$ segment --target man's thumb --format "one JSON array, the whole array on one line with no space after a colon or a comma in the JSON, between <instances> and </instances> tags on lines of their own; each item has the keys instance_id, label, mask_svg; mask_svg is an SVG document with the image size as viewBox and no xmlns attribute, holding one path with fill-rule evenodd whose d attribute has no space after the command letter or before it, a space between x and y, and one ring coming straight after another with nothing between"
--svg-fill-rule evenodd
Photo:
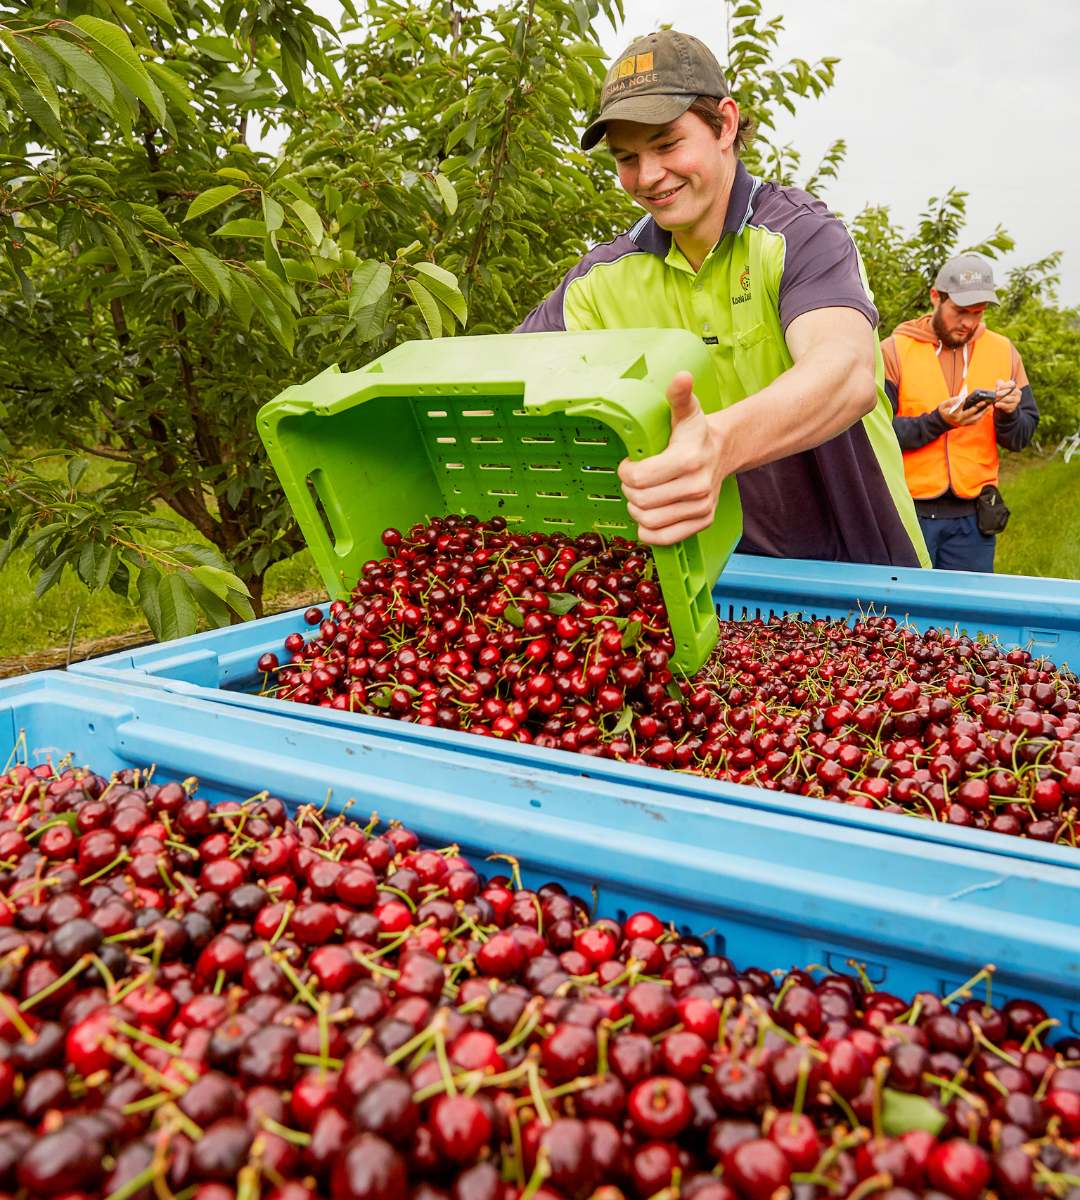
<instances>
[{"instance_id":1,"label":"man's thumb","mask_svg":"<svg viewBox=\"0 0 1080 1200\"><path fill-rule=\"evenodd\" d=\"M693 377L690 372L682 371L673 377L666 394L671 410L673 431L682 423L702 412L700 404L693 392Z\"/></svg>"}]
</instances>

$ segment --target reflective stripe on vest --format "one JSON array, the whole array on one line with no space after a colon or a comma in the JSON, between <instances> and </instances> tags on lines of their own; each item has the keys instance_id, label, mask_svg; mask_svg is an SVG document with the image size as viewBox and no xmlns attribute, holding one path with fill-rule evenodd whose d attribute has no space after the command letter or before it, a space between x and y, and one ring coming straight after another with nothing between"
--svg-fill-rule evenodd
<instances>
[{"instance_id":1,"label":"reflective stripe on vest","mask_svg":"<svg viewBox=\"0 0 1080 1200\"><path fill-rule=\"evenodd\" d=\"M912 496L917 499L934 499L950 489L958 496L969 498L977 496L985 484L997 484L999 462L993 411L991 407L973 425L951 429L921 449L903 453L905 476ZM950 396L934 343L920 341L898 334L895 339L900 368L898 415L902 417L920 416L938 408ZM983 388L993 391L998 379L1010 379L1012 370L1012 348L1008 339L986 329L972 345L966 378L968 393Z\"/></svg>"}]
</instances>

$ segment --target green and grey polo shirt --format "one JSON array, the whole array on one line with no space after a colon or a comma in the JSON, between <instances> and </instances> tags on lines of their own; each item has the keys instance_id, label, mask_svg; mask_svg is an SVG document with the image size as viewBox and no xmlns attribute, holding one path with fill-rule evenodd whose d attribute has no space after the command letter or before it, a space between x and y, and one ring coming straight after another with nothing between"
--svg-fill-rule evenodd
<instances>
[{"instance_id":1,"label":"green and grey polo shirt","mask_svg":"<svg viewBox=\"0 0 1080 1200\"><path fill-rule=\"evenodd\" d=\"M878 320L855 244L843 223L807 193L753 177L738 163L721 238L696 273L668 233L647 215L615 240L594 247L567 274L558 288L524 319L517 332L658 327L692 329L710 347L723 394L731 404L761 390L793 364L783 333L801 313L825 307L855 307L875 327ZM877 351L878 404L860 422L820 446L738 475L745 530L739 550L769 556L916 566L930 565L903 474L902 456L892 428L892 409L885 392L882 359Z\"/></svg>"}]
</instances>

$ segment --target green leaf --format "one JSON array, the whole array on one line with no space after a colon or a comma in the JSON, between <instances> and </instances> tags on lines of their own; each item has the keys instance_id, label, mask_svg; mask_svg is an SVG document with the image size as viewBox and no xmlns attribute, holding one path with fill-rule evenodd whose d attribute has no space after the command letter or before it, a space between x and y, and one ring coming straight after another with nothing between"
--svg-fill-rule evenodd
<instances>
[{"instance_id":1,"label":"green leaf","mask_svg":"<svg viewBox=\"0 0 1080 1200\"><path fill-rule=\"evenodd\" d=\"M882 1094L881 1122L883 1131L887 1136L898 1137L906 1133L918 1130L926 1131L936 1136L944 1126L946 1121L945 1115L925 1097L884 1087Z\"/></svg>"},{"instance_id":2,"label":"green leaf","mask_svg":"<svg viewBox=\"0 0 1080 1200\"><path fill-rule=\"evenodd\" d=\"M390 705L393 688L388 685L382 688L371 696L371 702L377 707L381 709L387 709Z\"/></svg>"},{"instance_id":3,"label":"green leaf","mask_svg":"<svg viewBox=\"0 0 1080 1200\"><path fill-rule=\"evenodd\" d=\"M190 250L180 247L171 246L167 249L185 268L192 276L201 288L216 300L220 298L220 293L217 280L213 271L209 270L199 257Z\"/></svg>"},{"instance_id":4,"label":"green leaf","mask_svg":"<svg viewBox=\"0 0 1080 1200\"><path fill-rule=\"evenodd\" d=\"M132 201L130 207L134 216L146 227L165 236L178 238L182 235L164 216L158 209L150 205Z\"/></svg>"},{"instance_id":5,"label":"green leaf","mask_svg":"<svg viewBox=\"0 0 1080 1200\"><path fill-rule=\"evenodd\" d=\"M373 304L386 292L391 280L391 269L387 264L372 260L366 260L352 272L349 311L350 317L354 317L360 308Z\"/></svg>"},{"instance_id":6,"label":"green leaf","mask_svg":"<svg viewBox=\"0 0 1080 1200\"><path fill-rule=\"evenodd\" d=\"M263 252L265 264L273 274L284 282L288 282L288 275L277 244L276 236L272 233L264 239Z\"/></svg>"},{"instance_id":7,"label":"green leaf","mask_svg":"<svg viewBox=\"0 0 1080 1200\"><path fill-rule=\"evenodd\" d=\"M173 111L178 112L193 124L199 119L192 105L193 96L181 77L167 66L153 62L147 62L146 68L169 102Z\"/></svg>"},{"instance_id":8,"label":"green leaf","mask_svg":"<svg viewBox=\"0 0 1080 1200\"><path fill-rule=\"evenodd\" d=\"M188 586L194 600L206 616L211 626L220 628L229 624L229 608L225 600L215 594L189 575L188 580Z\"/></svg>"},{"instance_id":9,"label":"green leaf","mask_svg":"<svg viewBox=\"0 0 1080 1200\"><path fill-rule=\"evenodd\" d=\"M75 18L74 24L79 28L101 48L101 60L106 69L144 103L156 120L163 125L167 122L167 113L161 92L151 78L125 32L117 24L89 15L83 15Z\"/></svg>"},{"instance_id":10,"label":"green leaf","mask_svg":"<svg viewBox=\"0 0 1080 1200\"><path fill-rule=\"evenodd\" d=\"M559 592L548 593L548 611L560 616L568 613L581 602L581 598L573 593Z\"/></svg>"},{"instance_id":11,"label":"green leaf","mask_svg":"<svg viewBox=\"0 0 1080 1200\"><path fill-rule=\"evenodd\" d=\"M66 144L66 135L50 106L30 83L21 76L15 76L12 81L19 105L28 116L33 120L52 143L62 146ZM18 274L22 277L21 268L16 268Z\"/></svg>"},{"instance_id":12,"label":"green leaf","mask_svg":"<svg viewBox=\"0 0 1080 1200\"><path fill-rule=\"evenodd\" d=\"M70 490L75 490L89 466L88 460L79 456L68 459L67 468L67 476Z\"/></svg>"},{"instance_id":13,"label":"green leaf","mask_svg":"<svg viewBox=\"0 0 1080 1200\"><path fill-rule=\"evenodd\" d=\"M31 51L26 40L5 29L0 27L0 38L30 79L34 88L59 122L60 108L59 96L47 72Z\"/></svg>"},{"instance_id":14,"label":"green leaf","mask_svg":"<svg viewBox=\"0 0 1080 1200\"><path fill-rule=\"evenodd\" d=\"M563 577L563 585L576 574L588 568L592 561L592 556L586 556L573 564Z\"/></svg>"},{"instance_id":15,"label":"green leaf","mask_svg":"<svg viewBox=\"0 0 1080 1200\"><path fill-rule=\"evenodd\" d=\"M277 201L264 192L262 196L262 200L264 219L268 233L272 233L281 228L284 221L284 209Z\"/></svg>"},{"instance_id":16,"label":"green leaf","mask_svg":"<svg viewBox=\"0 0 1080 1200\"><path fill-rule=\"evenodd\" d=\"M524 616L520 608L515 605L511 604L506 607L503 613L504 618L512 625L518 628L522 628L524 623Z\"/></svg>"},{"instance_id":17,"label":"green leaf","mask_svg":"<svg viewBox=\"0 0 1080 1200\"><path fill-rule=\"evenodd\" d=\"M634 712L630 706L625 706L621 711L619 718L611 732L613 736L619 735L629 729L633 722L634 716Z\"/></svg>"},{"instance_id":18,"label":"green leaf","mask_svg":"<svg viewBox=\"0 0 1080 1200\"><path fill-rule=\"evenodd\" d=\"M437 305L431 293L421 284L417 280L410 279L405 282L408 289L421 312L431 338L439 338L442 332L442 322Z\"/></svg>"},{"instance_id":19,"label":"green leaf","mask_svg":"<svg viewBox=\"0 0 1080 1200\"><path fill-rule=\"evenodd\" d=\"M145 566L140 570L137 580L137 589L140 605L155 639L162 640L162 616L158 585L162 578L160 572L150 566Z\"/></svg>"},{"instance_id":20,"label":"green leaf","mask_svg":"<svg viewBox=\"0 0 1080 1200\"><path fill-rule=\"evenodd\" d=\"M176 572L161 576L157 586L157 592L160 609L162 631L160 640L169 640L190 635L195 632L198 612L182 572Z\"/></svg>"},{"instance_id":21,"label":"green leaf","mask_svg":"<svg viewBox=\"0 0 1080 1200\"><path fill-rule=\"evenodd\" d=\"M240 193L241 189L233 185L218 185L202 192L191 202L183 219L185 222L200 216L226 202Z\"/></svg>"},{"instance_id":22,"label":"green leaf","mask_svg":"<svg viewBox=\"0 0 1080 1200\"><path fill-rule=\"evenodd\" d=\"M685 699L677 681L671 678L666 685L666 690L669 697L674 700L682 703Z\"/></svg>"},{"instance_id":23,"label":"green leaf","mask_svg":"<svg viewBox=\"0 0 1080 1200\"><path fill-rule=\"evenodd\" d=\"M458 205L458 199L456 189L450 180L440 172L436 172L434 180L447 211L451 216L456 212Z\"/></svg>"},{"instance_id":24,"label":"green leaf","mask_svg":"<svg viewBox=\"0 0 1080 1200\"><path fill-rule=\"evenodd\" d=\"M132 268L132 264L130 256L120 236L110 226L102 225L102 232L109 244L118 270L121 275L130 275Z\"/></svg>"},{"instance_id":25,"label":"green leaf","mask_svg":"<svg viewBox=\"0 0 1080 1200\"><path fill-rule=\"evenodd\" d=\"M74 548L69 548L53 559L42 571L38 579L34 590L35 598L39 599L58 582L68 561L73 556Z\"/></svg>"},{"instance_id":26,"label":"green leaf","mask_svg":"<svg viewBox=\"0 0 1080 1200\"><path fill-rule=\"evenodd\" d=\"M214 594L224 600L228 594L230 588L239 588L244 587L239 579L230 572L222 568L208 565L201 565L192 569L191 576L196 579L206 587Z\"/></svg>"},{"instance_id":27,"label":"green leaf","mask_svg":"<svg viewBox=\"0 0 1080 1200\"><path fill-rule=\"evenodd\" d=\"M629 621L622 635L621 644L622 648L626 649L635 644L638 640L642 631L643 626L640 620L637 619Z\"/></svg>"},{"instance_id":28,"label":"green leaf","mask_svg":"<svg viewBox=\"0 0 1080 1200\"><path fill-rule=\"evenodd\" d=\"M238 218L227 222L219 228L211 233L212 237L264 238L267 234L266 226L263 221L246 218Z\"/></svg>"},{"instance_id":29,"label":"green leaf","mask_svg":"<svg viewBox=\"0 0 1080 1200\"><path fill-rule=\"evenodd\" d=\"M421 261L414 264L414 269L425 276L424 286L446 305L463 326L467 319L467 304L459 289L456 277L450 272L430 262Z\"/></svg>"},{"instance_id":30,"label":"green leaf","mask_svg":"<svg viewBox=\"0 0 1080 1200\"><path fill-rule=\"evenodd\" d=\"M353 317L357 335L361 342L365 342L375 339L383 334L390 311L391 294L388 290L373 304L361 307Z\"/></svg>"},{"instance_id":31,"label":"green leaf","mask_svg":"<svg viewBox=\"0 0 1080 1200\"><path fill-rule=\"evenodd\" d=\"M165 0L133 0L139 5L160 21L175 28L176 22Z\"/></svg>"},{"instance_id":32,"label":"green leaf","mask_svg":"<svg viewBox=\"0 0 1080 1200\"><path fill-rule=\"evenodd\" d=\"M312 205L301 199L297 199L288 203L304 225L313 246L318 248L324 238L324 228L319 215Z\"/></svg>"},{"instance_id":33,"label":"green leaf","mask_svg":"<svg viewBox=\"0 0 1080 1200\"><path fill-rule=\"evenodd\" d=\"M74 43L46 34L42 40L55 57L64 62L67 67L72 86L92 103L95 107L123 123L124 108L116 102L116 94L111 77L93 55Z\"/></svg>"},{"instance_id":34,"label":"green leaf","mask_svg":"<svg viewBox=\"0 0 1080 1200\"><path fill-rule=\"evenodd\" d=\"M233 271L232 276L232 289L229 301L230 306L240 321L244 329L249 328L254 306L250 290L251 285L241 271Z\"/></svg>"}]
</instances>

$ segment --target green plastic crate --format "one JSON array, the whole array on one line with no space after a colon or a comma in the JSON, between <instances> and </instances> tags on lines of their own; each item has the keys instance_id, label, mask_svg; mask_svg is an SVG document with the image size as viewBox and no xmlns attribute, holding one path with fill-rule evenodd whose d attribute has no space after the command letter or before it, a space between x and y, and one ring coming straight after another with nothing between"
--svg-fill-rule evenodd
<instances>
[{"instance_id":1,"label":"green plastic crate","mask_svg":"<svg viewBox=\"0 0 1080 1200\"><path fill-rule=\"evenodd\" d=\"M331 596L346 596L366 560L384 553L379 534L387 526L403 527L442 513L502 514L509 524L536 531L637 536L615 473L622 458L647 458L666 448L671 428L665 389L678 369L693 372L696 392L706 412L721 407L715 372L703 343L688 331L652 329L446 338L405 343L358 371L342 374L335 365L304 384L288 388L258 412L258 429ZM672 664L688 673L699 669L715 643L718 628L710 590L742 534L736 481L725 481L712 527L676 546L653 552L677 647Z\"/></svg>"}]
</instances>

